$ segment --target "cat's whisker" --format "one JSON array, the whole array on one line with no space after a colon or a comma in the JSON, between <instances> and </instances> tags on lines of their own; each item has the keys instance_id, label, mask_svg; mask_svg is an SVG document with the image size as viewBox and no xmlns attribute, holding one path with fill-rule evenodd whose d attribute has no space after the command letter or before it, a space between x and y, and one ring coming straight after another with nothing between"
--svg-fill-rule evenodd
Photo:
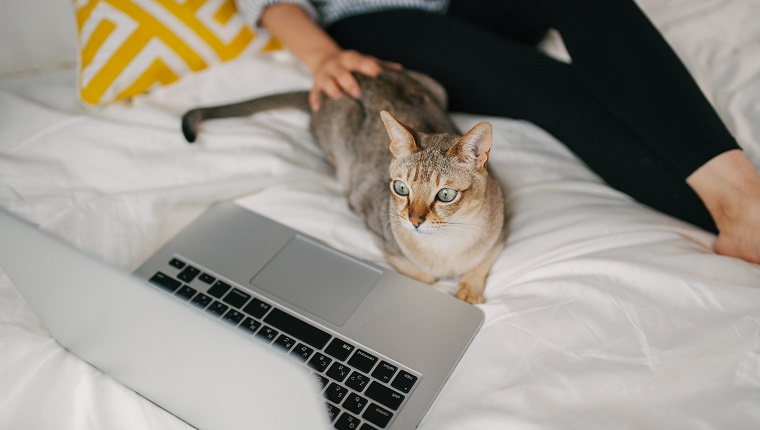
<instances>
[{"instance_id":1,"label":"cat's whisker","mask_svg":"<svg viewBox=\"0 0 760 430\"><path fill-rule=\"evenodd\" d=\"M489 227L487 224L477 223L448 222L443 225L443 229L451 231L462 232L482 232L487 231Z\"/></svg>"},{"instance_id":2,"label":"cat's whisker","mask_svg":"<svg viewBox=\"0 0 760 430\"><path fill-rule=\"evenodd\" d=\"M391 226L396 225L402 225L403 221L403 217L399 214L391 212L389 218L386 222L387 224Z\"/></svg>"},{"instance_id":3,"label":"cat's whisker","mask_svg":"<svg viewBox=\"0 0 760 430\"><path fill-rule=\"evenodd\" d=\"M479 232L464 228L458 229L460 228L449 228L446 227L438 229L439 233L445 236L449 237L462 239L466 236L471 237L476 236L480 236Z\"/></svg>"}]
</instances>

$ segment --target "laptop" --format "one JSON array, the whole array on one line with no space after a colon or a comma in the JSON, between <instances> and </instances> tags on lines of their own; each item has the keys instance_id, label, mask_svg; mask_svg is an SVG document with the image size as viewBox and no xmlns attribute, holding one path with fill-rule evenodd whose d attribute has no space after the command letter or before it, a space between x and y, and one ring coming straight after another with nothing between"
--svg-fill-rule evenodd
<instances>
[{"instance_id":1,"label":"laptop","mask_svg":"<svg viewBox=\"0 0 760 430\"><path fill-rule=\"evenodd\" d=\"M30 225L0 210L0 266L61 345L164 409L198 429L261 428L411 429L417 427L482 323L484 314L477 308L385 268L343 254L299 232L231 202L219 202L208 209L130 275L79 252Z\"/></svg>"}]
</instances>

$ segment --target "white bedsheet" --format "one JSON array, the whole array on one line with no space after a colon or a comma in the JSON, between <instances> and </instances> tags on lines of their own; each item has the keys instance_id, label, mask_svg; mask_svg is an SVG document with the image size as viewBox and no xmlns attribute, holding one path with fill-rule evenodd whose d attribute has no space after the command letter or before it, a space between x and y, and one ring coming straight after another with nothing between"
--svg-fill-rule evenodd
<instances>
[{"instance_id":1,"label":"white bedsheet","mask_svg":"<svg viewBox=\"0 0 760 430\"><path fill-rule=\"evenodd\" d=\"M485 118L494 124L493 167L508 190L512 232L507 247L495 265L486 289L486 322L420 428L440 430L527 429L760 429L760 266L711 253L714 236L645 208L606 186L559 143L539 129L522 121L454 114L462 130ZM214 200L229 199L306 232L347 253L385 265L362 222L349 211L342 192L307 132L307 115L295 112L265 113L249 119L227 119L204 124L199 143L187 146L179 132L179 115L189 107L310 85L309 75L287 54L241 58L124 104L88 111L76 103L74 70L66 69L19 77L0 77L0 205L116 265L131 271ZM59 347L0 269L0 429L188 429L186 425ZM754 162L760 167L760 3L756 0L645 0L643 6L676 49ZM434 287L449 294L456 283L444 280Z\"/></svg>"}]
</instances>

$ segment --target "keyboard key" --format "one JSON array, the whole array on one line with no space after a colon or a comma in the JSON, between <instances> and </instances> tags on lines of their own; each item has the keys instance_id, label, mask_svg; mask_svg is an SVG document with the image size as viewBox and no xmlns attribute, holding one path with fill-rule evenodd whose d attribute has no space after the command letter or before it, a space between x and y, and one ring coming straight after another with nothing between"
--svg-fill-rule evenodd
<instances>
[{"instance_id":1,"label":"keyboard key","mask_svg":"<svg viewBox=\"0 0 760 430\"><path fill-rule=\"evenodd\" d=\"M182 269L185 265L186 264L182 261L176 258L174 258L168 263L172 266L178 269Z\"/></svg>"},{"instance_id":2,"label":"keyboard key","mask_svg":"<svg viewBox=\"0 0 760 430\"><path fill-rule=\"evenodd\" d=\"M198 293L191 301L191 303L202 308L205 308L210 303L214 300L210 297L202 293Z\"/></svg>"},{"instance_id":3,"label":"keyboard key","mask_svg":"<svg viewBox=\"0 0 760 430\"><path fill-rule=\"evenodd\" d=\"M347 396L342 406L347 410L355 414L361 413L362 409L367 405L368 401L367 399L359 395L355 394L351 394Z\"/></svg>"},{"instance_id":4,"label":"keyboard key","mask_svg":"<svg viewBox=\"0 0 760 430\"><path fill-rule=\"evenodd\" d=\"M199 276L199 280L205 283L210 285L214 283L216 279L216 278L208 274L204 273L203 273Z\"/></svg>"},{"instance_id":5,"label":"keyboard key","mask_svg":"<svg viewBox=\"0 0 760 430\"><path fill-rule=\"evenodd\" d=\"M171 292L173 292L179 288L182 284L181 282L161 272L157 272L149 281L154 284L163 288Z\"/></svg>"},{"instance_id":6,"label":"keyboard key","mask_svg":"<svg viewBox=\"0 0 760 430\"><path fill-rule=\"evenodd\" d=\"M245 331L247 331L251 333L255 333L262 324L262 323L249 317L247 317L239 327Z\"/></svg>"},{"instance_id":7,"label":"keyboard key","mask_svg":"<svg viewBox=\"0 0 760 430\"><path fill-rule=\"evenodd\" d=\"M324 392L323 396L334 403L340 404L343 400L348 394L348 389L337 384L333 382L327 388Z\"/></svg>"},{"instance_id":8,"label":"keyboard key","mask_svg":"<svg viewBox=\"0 0 760 430\"><path fill-rule=\"evenodd\" d=\"M229 307L221 302L215 301L207 308L208 312L218 317L222 315L227 311Z\"/></svg>"},{"instance_id":9,"label":"keyboard key","mask_svg":"<svg viewBox=\"0 0 760 430\"><path fill-rule=\"evenodd\" d=\"M201 282L211 285L205 294L161 272L157 272L150 282L168 290L230 323L281 348L316 371L324 374L314 374L323 391L330 420L338 430L376 430L387 427L393 419L394 413L406 399L403 393L409 393L414 387L418 378L394 365L329 334L318 327L256 298L251 299L250 294L174 258L169 264L180 270L179 276L188 283L197 278ZM378 381L370 380L369 373ZM315 350L324 348L324 353ZM395 390L384 384L390 384Z\"/></svg>"},{"instance_id":10,"label":"keyboard key","mask_svg":"<svg viewBox=\"0 0 760 430\"><path fill-rule=\"evenodd\" d=\"M255 298L242 310L255 318L261 319L264 315L271 307L271 305Z\"/></svg>"},{"instance_id":11,"label":"keyboard key","mask_svg":"<svg viewBox=\"0 0 760 430\"><path fill-rule=\"evenodd\" d=\"M326 373L326 375L335 380L341 382L347 377L350 371L350 368L338 362L335 362Z\"/></svg>"},{"instance_id":12,"label":"keyboard key","mask_svg":"<svg viewBox=\"0 0 760 430\"><path fill-rule=\"evenodd\" d=\"M194 289L186 285L183 285L175 294L185 300L189 300L197 291Z\"/></svg>"},{"instance_id":13,"label":"keyboard key","mask_svg":"<svg viewBox=\"0 0 760 430\"><path fill-rule=\"evenodd\" d=\"M405 396L375 381L373 381L367 389L364 394L371 399L376 401L383 405L395 410L397 410L405 398Z\"/></svg>"},{"instance_id":14,"label":"keyboard key","mask_svg":"<svg viewBox=\"0 0 760 430\"><path fill-rule=\"evenodd\" d=\"M208 294L221 300L222 296L232 287L230 285L222 281L218 281L208 290Z\"/></svg>"},{"instance_id":15,"label":"keyboard key","mask_svg":"<svg viewBox=\"0 0 760 430\"><path fill-rule=\"evenodd\" d=\"M356 417L344 412L337 421L334 426L336 430L357 430L361 421Z\"/></svg>"},{"instance_id":16,"label":"keyboard key","mask_svg":"<svg viewBox=\"0 0 760 430\"><path fill-rule=\"evenodd\" d=\"M224 321L229 323L235 325L239 324L240 322L245 316L242 312L232 309L227 312L223 318Z\"/></svg>"},{"instance_id":17,"label":"keyboard key","mask_svg":"<svg viewBox=\"0 0 760 430\"><path fill-rule=\"evenodd\" d=\"M270 327L266 326L265 326L255 335L265 341L270 342L279 334L278 331L275 330Z\"/></svg>"},{"instance_id":18,"label":"keyboard key","mask_svg":"<svg viewBox=\"0 0 760 430\"><path fill-rule=\"evenodd\" d=\"M354 346L345 342L340 339L337 338L333 339L325 350L327 354L341 361L345 361L346 359L354 349Z\"/></svg>"},{"instance_id":19,"label":"keyboard key","mask_svg":"<svg viewBox=\"0 0 760 430\"><path fill-rule=\"evenodd\" d=\"M385 361L381 361L377 368L373 371L372 376L382 382L387 383L391 380L397 369L397 367Z\"/></svg>"},{"instance_id":20,"label":"keyboard key","mask_svg":"<svg viewBox=\"0 0 760 430\"><path fill-rule=\"evenodd\" d=\"M354 354L348 362L348 364L352 366L365 373L369 372L377 361L377 357L364 351L359 348Z\"/></svg>"},{"instance_id":21,"label":"keyboard key","mask_svg":"<svg viewBox=\"0 0 760 430\"><path fill-rule=\"evenodd\" d=\"M393 413L373 403L364 413L362 417L373 424L381 428L385 428L390 421L393 417Z\"/></svg>"},{"instance_id":22,"label":"keyboard key","mask_svg":"<svg viewBox=\"0 0 760 430\"><path fill-rule=\"evenodd\" d=\"M317 353L309 360L308 365L315 370L319 372L324 372L325 369L327 369L332 360L328 357L320 353Z\"/></svg>"},{"instance_id":23,"label":"keyboard key","mask_svg":"<svg viewBox=\"0 0 760 430\"><path fill-rule=\"evenodd\" d=\"M409 393L416 382L417 381L417 377L407 372L402 370L396 377L391 384L391 386L405 393Z\"/></svg>"},{"instance_id":24,"label":"keyboard key","mask_svg":"<svg viewBox=\"0 0 760 430\"><path fill-rule=\"evenodd\" d=\"M299 360L305 362L311 355L314 351L313 349L301 343L300 343L290 352Z\"/></svg>"},{"instance_id":25,"label":"keyboard key","mask_svg":"<svg viewBox=\"0 0 760 430\"><path fill-rule=\"evenodd\" d=\"M320 389L322 391L329 382L329 379L321 375L315 373L314 375L316 379Z\"/></svg>"},{"instance_id":26,"label":"keyboard key","mask_svg":"<svg viewBox=\"0 0 760 430\"><path fill-rule=\"evenodd\" d=\"M186 266L177 276L178 278L184 281L189 283L190 282L200 273L200 270L192 266Z\"/></svg>"},{"instance_id":27,"label":"keyboard key","mask_svg":"<svg viewBox=\"0 0 760 430\"><path fill-rule=\"evenodd\" d=\"M326 403L328 415L329 422L332 423L339 414L340 414L341 410L335 406L328 403Z\"/></svg>"},{"instance_id":28,"label":"keyboard key","mask_svg":"<svg viewBox=\"0 0 760 430\"><path fill-rule=\"evenodd\" d=\"M355 371L351 375L346 381L345 384L352 389L358 392L360 392L366 387L370 380L367 376Z\"/></svg>"},{"instance_id":29,"label":"keyboard key","mask_svg":"<svg viewBox=\"0 0 760 430\"><path fill-rule=\"evenodd\" d=\"M241 308L251 297L251 295L244 292L238 289L233 288L228 295L224 297L223 301L236 308Z\"/></svg>"},{"instance_id":30,"label":"keyboard key","mask_svg":"<svg viewBox=\"0 0 760 430\"><path fill-rule=\"evenodd\" d=\"M274 327L297 338L301 341L317 349L322 349L330 339L331 335L311 325L276 308L273 308L263 321Z\"/></svg>"},{"instance_id":31,"label":"keyboard key","mask_svg":"<svg viewBox=\"0 0 760 430\"><path fill-rule=\"evenodd\" d=\"M282 350L288 351L295 345L296 341L292 338L284 334L282 334L275 340L274 345L278 346L278 347L284 349Z\"/></svg>"}]
</instances>

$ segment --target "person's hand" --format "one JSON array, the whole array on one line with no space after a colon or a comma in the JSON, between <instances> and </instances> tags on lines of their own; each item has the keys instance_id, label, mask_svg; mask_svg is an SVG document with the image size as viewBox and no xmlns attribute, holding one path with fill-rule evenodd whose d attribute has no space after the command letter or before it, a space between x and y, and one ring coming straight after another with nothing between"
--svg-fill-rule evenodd
<instances>
[{"instance_id":1,"label":"person's hand","mask_svg":"<svg viewBox=\"0 0 760 430\"><path fill-rule=\"evenodd\" d=\"M313 86L309 96L310 107L315 111L319 109L322 92L331 98L336 99L348 94L353 97L360 97L360 87L351 72L357 72L374 78L381 72L381 61L371 56L351 50L344 50L312 19L300 5L276 2L264 8L259 22L264 27L306 65L313 75ZM401 66L393 63L382 62L393 67L401 68Z\"/></svg>"},{"instance_id":2,"label":"person's hand","mask_svg":"<svg viewBox=\"0 0 760 430\"><path fill-rule=\"evenodd\" d=\"M311 108L315 111L319 109L322 92L332 99L337 99L346 94L355 98L360 97L360 87L352 72L357 72L375 78L381 71L381 61L374 57L351 50L340 50L335 53L324 58L313 71L313 86L310 92L309 101Z\"/></svg>"}]
</instances>

